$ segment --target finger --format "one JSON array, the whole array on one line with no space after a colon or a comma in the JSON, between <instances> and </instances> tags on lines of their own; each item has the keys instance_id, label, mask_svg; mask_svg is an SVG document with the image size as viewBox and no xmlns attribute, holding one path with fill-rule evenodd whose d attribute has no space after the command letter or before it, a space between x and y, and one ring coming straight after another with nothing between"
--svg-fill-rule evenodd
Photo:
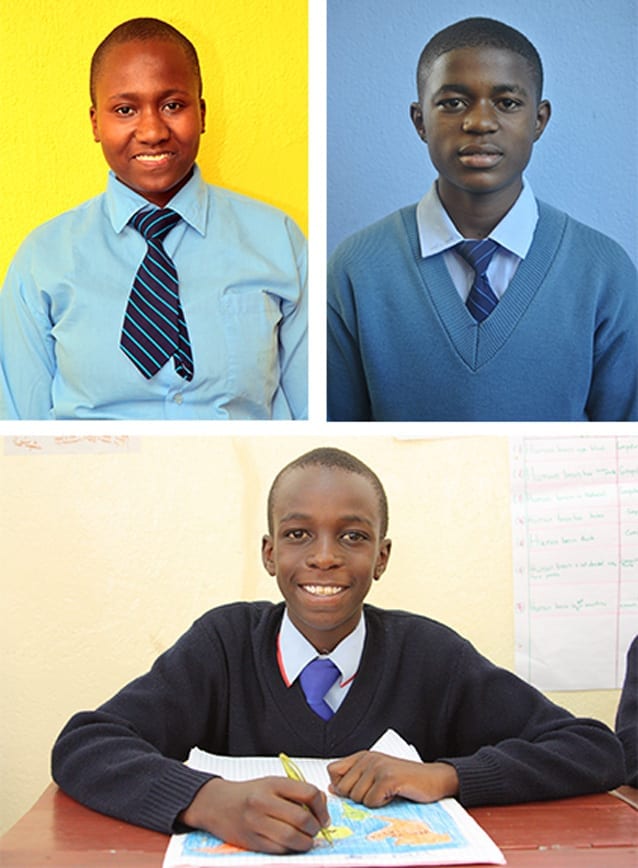
<instances>
[{"instance_id":1,"label":"finger","mask_svg":"<svg viewBox=\"0 0 638 868\"><path fill-rule=\"evenodd\" d=\"M327 805L327 801L326 794L320 790L317 790L311 801L305 803L309 809L319 822L322 828L326 828L331 824L331 820Z\"/></svg>"},{"instance_id":2,"label":"finger","mask_svg":"<svg viewBox=\"0 0 638 868\"><path fill-rule=\"evenodd\" d=\"M321 824L319 820L307 805L305 800L301 801L302 796L298 794L296 801L291 801L287 798L276 795L268 806L268 811L260 819L258 829L251 823L253 829L260 840L256 849L274 853L297 852L307 852L313 845L314 839L320 830Z\"/></svg>"},{"instance_id":3,"label":"finger","mask_svg":"<svg viewBox=\"0 0 638 868\"><path fill-rule=\"evenodd\" d=\"M352 798L352 791L359 781L366 767L367 763L364 755L357 754L350 757L346 758L349 762L343 765L331 775L333 790L338 794L343 796ZM341 771L338 777L336 771Z\"/></svg>"},{"instance_id":4,"label":"finger","mask_svg":"<svg viewBox=\"0 0 638 868\"><path fill-rule=\"evenodd\" d=\"M273 802L270 814L283 820L307 834L316 835L322 827L331 823L325 794L315 786L305 782L299 782L285 779L279 788L277 794L278 800Z\"/></svg>"},{"instance_id":5,"label":"finger","mask_svg":"<svg viewBox=\"0 0 638 868\"><path fill-rule=\"evenodd\" d=\"M265 817L257 834L255 846L250 848L262 852L282 854L293 852L308 852L314 845L315 835L304 831L282 819L274 817ZM307 819L309 812L304 811Z\"/></svg>"},{"instance_id":6,"label":"finger","mask_svg":"<svg viewBox=\"0 0 638 868\"><path fill-rule=\"evenodd\" d=\"M339 783L339 793L368 807L379 807L386 804L394 798L397 793L395 777L391 774L391 767L370 753L361 757L343 777Z\"/></svg>"},{"instance_id":7,"label":"finger","mask_svg":"<svg viewBox=\"0 0 638 868\"><path fill-rule=\"evenodd\" d=\"M328 764L327 769L333 787L337 785L343 776L349 772L350 770L366 752L359 752L339 759Z\"/></svg>"}]
</instances>

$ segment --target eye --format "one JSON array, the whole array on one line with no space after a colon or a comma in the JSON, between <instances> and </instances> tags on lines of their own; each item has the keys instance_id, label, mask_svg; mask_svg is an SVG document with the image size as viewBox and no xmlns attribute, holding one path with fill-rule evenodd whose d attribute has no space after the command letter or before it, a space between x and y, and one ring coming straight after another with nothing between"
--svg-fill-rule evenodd
<instances>
[{"instance_id":1,"label":"eye","mask_svg":"<svg viewBox=\"0 0 638 868\"><path fill-rule=\"evenodd\" d=\"M450 97L443 99L439 100L436 104L437 106L445 111L455 112L460 110L465 106L464 102L461 98L457 97Z\"/></svg>"},{"instance_id":2,"label":"eye","mask_svg":"<svg viewBox=\"0 0 638 868\"><path fill-rule=\"evenodd\" d=\"M134 111L131 106L123 105L124 106L119 106L115 108L115 113L123 117L128 117L132 115Z\"/></svg>"},{"instance_id":3,"label":"eye","mask_svg":"<svg viewBox=\"0 0 638 868\"><path fill-rule=\"evenodd\" d=\"M177 101L170 101L163 106L164 110L170 112L168 113L173 113L179 111L183 106L183 104Z\"/></svg>"},{"instance_id":4,"label":"eye","mask_svg":"<svg viewBox=\"0 0 638 868\"><path fill-rule=\"evenodd\" d=\"M298 529L293 529L287 530L284 534L284 538L289 540L296 541L304 541L310 536L306 530L300 528Z\"/></svg>"},{"instance_id":5,"label":"eye","mask_svg":"<svg viewBox=\"0 0 638 868\"><path fill-rule=\"evenodd\" d=\"M346 540L346 542L357 542L366 540L367 536L363 533L359 531L348 531L342 535L342 538Z\"/></svg>"},{"instance_id":6,"label":"eye","mask_svg":"<svg viewBox=\"0 0 638 868\"><path fill-rule=\"evenodd\" d=\"M504 97L499 102L500 107L507 112L514 111L520 107L521 107L522 103L518 100L512 98Z\"/></svg>"}]
</instances>

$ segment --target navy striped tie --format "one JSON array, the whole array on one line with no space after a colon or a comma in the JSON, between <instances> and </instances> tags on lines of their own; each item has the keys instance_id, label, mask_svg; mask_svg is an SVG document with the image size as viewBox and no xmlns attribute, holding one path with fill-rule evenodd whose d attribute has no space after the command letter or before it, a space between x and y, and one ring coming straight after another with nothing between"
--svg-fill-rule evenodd
<instances>
[{"instance_id":1,"label":"navy striped tie","mask_svg":"<svg viewBox=\"0 0 638 868\"><path fill-rule=\"evenodd\" d=\"M191 346L178 291L178 277L174 264L165 251L162 243L165 237L181 219L179 215L170 209L141 209L128 221L147 241L147 251L134 279L127 305L121 335L120 346L147 380L153 377L172 356L176 372L187 381L192 380L194 371Z\"/></svg>"},{"instance_id":2,"label":"navy striped tie","mask_svg":"<svg viewBox=\"0 0 638 868\"><path fill-rule=\"evenodd\" d=\"M486 272L491 260L499 245L491 239L483 239L476 241L464 241L458 244L455 249L475 271L475 277L466 304L472 315L478 322L482 322L494 309L498 303L498 298L494 293L487 277Z\"/></svg>"}]
</instances>

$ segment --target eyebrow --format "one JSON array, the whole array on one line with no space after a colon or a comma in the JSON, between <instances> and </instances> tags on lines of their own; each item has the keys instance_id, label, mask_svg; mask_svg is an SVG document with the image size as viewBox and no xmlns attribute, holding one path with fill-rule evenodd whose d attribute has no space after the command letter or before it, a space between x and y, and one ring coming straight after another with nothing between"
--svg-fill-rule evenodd
<instances>
[{"instance_id":1,"label":"eyebrow","mask_svg":"<svg viewBox=\"0 0 638 868\"><path fill-rule=\"evenodd\" d=\"M373 528L374 522L366 517L356 514L348 514L346 515L340 516L338 520L345 523L362 523ZM312 516L302 513L296 512L286 513L280 520L280 523L283 524L292 521L312 521Z\"/></svg>"},{"instance_id":2,"label":"eyebrow","mask_svg":"<svg viewBox=\"0 0 638 868\"><path fill-rule=\"evenodd\" d=\"M493 96L505 93L517 93L528 97L528 91L520 85L516 84L509 84L505 83L493 86L491 93ZM467 95L471 95L473 91L468 85L460 83L447 83L438 88L432 97L436 98L444 92L453 91Z\"/></svg>"},{"instance_id":3,"label":"eyebrow","mask_svg":"<svg viewBox=\"0 0 638 868\"><path fill-rule=\"evenodd\" d=\"M170 96L180 95L183 96L190 96L190 92L179 88L170 88L158 94L156 98L164 99ZM139 94L135 92L128 92L124 93L118 93L108 96L106 100L134 100L139 98Z\"/></svg>"}]
</instances>

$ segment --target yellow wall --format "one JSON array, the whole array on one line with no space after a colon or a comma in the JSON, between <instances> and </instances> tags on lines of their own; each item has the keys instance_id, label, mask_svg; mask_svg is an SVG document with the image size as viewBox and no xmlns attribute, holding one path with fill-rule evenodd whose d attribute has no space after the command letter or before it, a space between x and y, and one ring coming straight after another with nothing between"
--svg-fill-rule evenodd
<instances>
[{"instance_id":1,"label":"yellow wall","mask_svg":"<svg viewBox=\"0 0 638 868\"><path fill-rule=\"evenodd\" d=\"M147 16L163 18L184 32L197 48L202 69L207 107L207 131L202 138L199 162L206 180L267 201L290 214L307 231L307 4L301 0L135 0L88 3L83 0L0 0L0 83L3 121L0 139L0 186L4 207L0 212L0 283L20 242L33 227L104 190L107 169L99 145L93 142L89 121L88 71L93 50L114 26L132 17Z\"/></svg>"},{"instance_id":2,"label":"yellow wall","mask_svg":"<svg viewBox=\"0 0 638 868\"><path fill-rule=\"evenodd\" d=\"M131 442L132 450L123 454L74 454L67 444L65 455L5 454L0 439L0 550L2 554L2 621L0 652L2 675L0 832L18 818L49 783L49 750L59 730L74 711L95 706L142 670L207 608L234 599L280 599L274 580L265 573L260 560L260 539L265 530L265 497L273 476L284 463L316 445L335 444L356 453L380 474L390 499L390 532L394 545L388 571L372 591L370 601L381 606L407 608L443 620L471 639L485 655L511 669L514 658L508 440L502 436L427 440L402 440L375 437L144 436ZM571 710L613 722L619 691L595 691L552 695Z\"/></svg>"}]
</instances>

